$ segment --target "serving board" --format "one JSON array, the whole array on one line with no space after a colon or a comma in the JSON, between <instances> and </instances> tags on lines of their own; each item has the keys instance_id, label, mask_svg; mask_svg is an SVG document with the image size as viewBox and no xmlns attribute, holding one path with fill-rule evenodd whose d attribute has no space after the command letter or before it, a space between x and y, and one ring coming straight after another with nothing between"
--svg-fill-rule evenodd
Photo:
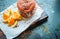
<instances>
[{"instance_id":1,"label":"serving board","mask_svg":"<svg viewBox=\"0 0 60 39\"><path fill-rule=\"evenodd\" d=\"M47 14L44 12L40 12L37 14L42 13L38 19L34 20L34 22L27 27L27 28L20 32L20 34L24 31L30 26L35 25L35 23L42 21L42 20L45 21L42 19L46 19L47 18ZM4 39L6 39L6 37L3 33L0 29L0 32L2 32L1 34L2 34L0 37ZM41 9L41 8L40 7L40 9ZM11 27L11 29L12 29L12 28ZM5 32L5 34L6 34L6 33Z\"/></svg>"},{"instance_id":2,"label":"serving board","mask_svg":"<svg viewBox=\"0 0 60 39\"><path fill-rule=\"evenodd\" d=\"M40 22L41 24L44 23L45 21L47 21L48 15L44 12L39 20L39 21L37 21L38 22L38 24L35 23L35 24L32 24L35 25L36 24L37 25L32 27L32 25L31 26L30 28L27 29L32 29L33 27L36 27L39 24L40 25ZM6 37L2 30L0 29L0 39L6 39ZM19 38L20 35L18 36L17 39ZM23 34L23 33L22 33Z\"/></svg>"}]
</instances>

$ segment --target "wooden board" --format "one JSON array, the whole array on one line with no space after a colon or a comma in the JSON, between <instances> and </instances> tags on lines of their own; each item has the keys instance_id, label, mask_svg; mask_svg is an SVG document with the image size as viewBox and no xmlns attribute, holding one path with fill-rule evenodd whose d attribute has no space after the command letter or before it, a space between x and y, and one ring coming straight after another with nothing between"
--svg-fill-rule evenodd
<instances>
[{"instance_id":1,"label":"wooden board","mask_svg":"<svg viewBox=\"0 0 60 39\"><path fill-rule=\"evenodd\" d=\"M31 29L45 22L46 21L47 21L48 16L45 12L43 13L42 14L40 19L37 20L39 21L37 21L28 28L28 29L26 30ZM1 30L0 28L0 39L6 39L6 37L2 31ZM15 38L20 39L18 37L20 37L20 35L17 37ZM36 25L35 26L35 24L36 24ZM22 34L23 34L23 33L22 32Z\"/></svg>"}]
</instances>

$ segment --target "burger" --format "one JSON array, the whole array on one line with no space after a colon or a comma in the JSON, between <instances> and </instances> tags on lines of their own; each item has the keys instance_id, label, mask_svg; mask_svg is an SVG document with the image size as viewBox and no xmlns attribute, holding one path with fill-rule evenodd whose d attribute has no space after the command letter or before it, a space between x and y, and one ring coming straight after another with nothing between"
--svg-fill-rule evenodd
<instances>
[{"instance_id":1,"label":"burger","mask_svg":"<svg viewBox=\"0 0 60 39\"><path fill-rule=\"evenodd\" d=\"M17 5L18 9L21 13L20 12L21 16L22 16L26 18L28 18L32 16L33 15L32 11L34 10L36 3L35 5L35 0L18 0Z\"/></svg>"}]
</instances>

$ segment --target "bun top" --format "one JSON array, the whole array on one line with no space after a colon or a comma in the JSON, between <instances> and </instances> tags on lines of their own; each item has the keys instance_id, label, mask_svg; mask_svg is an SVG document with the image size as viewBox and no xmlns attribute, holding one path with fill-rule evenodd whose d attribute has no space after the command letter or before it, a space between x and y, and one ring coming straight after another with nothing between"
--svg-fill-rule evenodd
<instances>
[{"instance_id":1,"label":"bun top","mask_svg":"<svg viewBox=\"0 0 60 39\"><path fill-rule=\"evenodd\" d=\"M18 0L17 6L20 11L24 13L27 13L32 11L35 7L35 1L33 0Z\"/></svg>"}]
</instances>

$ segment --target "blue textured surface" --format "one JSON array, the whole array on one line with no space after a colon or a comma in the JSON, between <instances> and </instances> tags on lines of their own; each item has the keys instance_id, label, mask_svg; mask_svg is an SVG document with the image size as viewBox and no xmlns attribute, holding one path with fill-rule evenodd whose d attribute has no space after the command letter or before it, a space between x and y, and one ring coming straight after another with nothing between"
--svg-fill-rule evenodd
<instances>
[{"instance_id":1,"label":"blue textured surface","mask_svg":"<svg viewBox=\"0 0 60 39\"><path fill-rule=\"evenodd\" d=\"M36 1L43 9L48 15L49 17L48 16L48 21L45 23L39 26L32 30L32 33L26 38L31 39L60 39L60 0L36 0ZM17 1L18 0L0 0L0 11L4 10L5 9L11 5L13 3ZM44 28L45 26L45 30ZM8 1L9 1L9 2L8 3ZM44 27L43 28L43 26L44 26ZM46 31L46 29L47 29L47 30Z\"/></svg>"}]
</instances>

